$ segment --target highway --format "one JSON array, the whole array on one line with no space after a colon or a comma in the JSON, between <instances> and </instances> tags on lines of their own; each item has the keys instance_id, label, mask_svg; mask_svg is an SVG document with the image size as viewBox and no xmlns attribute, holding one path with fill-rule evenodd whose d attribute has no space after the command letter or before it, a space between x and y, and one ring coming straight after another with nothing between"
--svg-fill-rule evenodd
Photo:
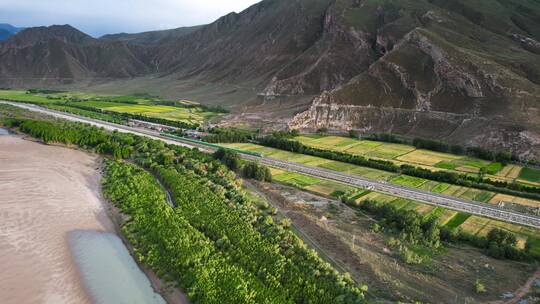
<instances>
[{"instance_id":1,"label":"highway","mask_svg":"<svg viewBox=\"0 0 540 304\"><path fill-rule=\"evenodd\" d=\"M540 217L523 214L515 211L507 210L488 204L466 200L426 191L387 183L383 181L371 180L361 177L321 168L310 167L295 163L263 157L241 154L242 158L253 161L272 167L326 179L332 180L353 186L371 190L428 204L466 213L540 229ZM33 105L1 101L0 103L8 104L29 110L46 114L59 118L74 121L82 122L102 127L108 130L117 130L121 132L144 136L163 141L167 143L193 148L198 148L206 152L212 152L211 148L189 142L183 142L164 137L155 131L115 124L48 109Z\"/></svg>"}]
</instances>

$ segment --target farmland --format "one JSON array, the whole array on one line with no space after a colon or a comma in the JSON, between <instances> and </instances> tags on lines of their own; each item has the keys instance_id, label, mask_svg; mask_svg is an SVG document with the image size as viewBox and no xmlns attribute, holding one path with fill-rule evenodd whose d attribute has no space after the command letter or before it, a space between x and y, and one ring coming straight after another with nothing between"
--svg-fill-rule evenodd
<instances>
[{"instance_id":1,"label":"farmland","mask_svg":"<svg viewBox=\"0 0 540 304\"><path fill-rule=\"evenodd\" d=\"M540 182L540 170L536 169L528 168L524 168L521 172L519 176L521 179L537 183Z\"/></svg>"},{"instance_id":2,"label":"farmland","mask_svg":"<svg viewBox=\"0 0 540 304\"><path fill-rule=\"evenodd\" d=\"M206 112L199 108L184 108L168 106L158 105L130 104L107 102L102 102L88 101L78 103L78 105L82 106L95 108L114 112L123 113L135 114L170 120L191 123L200 123L215 116L215 114L210 112Z\"/></svg>"},{"instance_id":3,"label":"farmland","mask_svg":"<svg viewBox=\"0 0 540 304\"><path fill-rule=\"evenodd\" d=\"M288 172L281 170L271 169L275 181L326 197L335 197L344 195L348 198L353 199L359 204L366 200L374 200L394 205L397 209L410 210L414 210L428 217L438 217L441 224L451 228L460 228L473 235L484 236L491 230L495 228L500 228L517 234L520 246L524 246L525 242L530 238L533 245L533 252L540 253L540 239L534 229L488 219L428 205L413 201L393 196L352 187L335 182L311 177L296 173ZM467 198L480 198L488 201L491 196L486 197L484 192L478 193L477 190L470 189L463 192L460 197ZM456 190L444 184L439 184L434 187L441 189L445 188L449 191L441 191L446 194L456 193Z\"/></svg>"},{"instance_id":4,"label":"farmland","mask_svg":"<svg viewBox=\"0 0 540 304\"><path fill-rule=\"evenodd\" d=\"M392 247L392 234L373 230L374 224L377 220L343 204L336 200L331 200L315 191L303 191L285 184L275 183L256 183L256 188L278 212L275 217L276 222L285 217L291 219L291 229L298 232L306 242L312 246L333 265L339 269L347 269L354 280L369 282L368 297L400 299L402 303L414 303L419 300L423 303L465 303L465 298L474 299L479 302L494 300L503 292L516 289L534 270L534 266L530 267L525 263L506 260L495 260L468 246L448 246L439 251L434 251L424 248L413 248L416 252L424 254L425 259L422 264L411 265L402 261L398 247ZM486 295L477 295L471 287L479 277L490 288ZM444 209L435 208L429 212L429 216L446 216ZM415 204L406 201L394 200L392 204L414 208ZM359 198L372 192L360 190L355 196ZM291 173L272 170L277 175L286 176ZM331 184L323 180L317 186ZM520 273L527 268L528 273Z\"/></svg>"},{"instance_id":5,"label":"farmland","mask_svg":"<svg viewBox=\"0 0 540 304\"><path fill-rule=\"evenodd\" d=\"M323 168L376 180L381 180L396 184L413 188L417 188L432 192L445 194L451 196L484 202L490 201L495 204L492 198L497 194L493 192L461 186L445 184L421 178L413 177L366 167L330 160L313 156L290 152L249 143L241 143L239 144L223 144L223 146L260 153L266 157L298 163L303 165ZM526 205L540 207L540 202L531 199L519 198L512 196L513 200L517 200Z\"/></svg>"},{"instance_id":6,"label":"farmland","mask_svg":"<svg viewBox=\"0 0 540 304\"><path fill-rule=\"evenodd\" d=\"M520 237L520 245L524 244L527 238L535 236L536 230L475 216L466 216L454 211L446 210L440 211L440 208L384 194L373 192L366 193L366 191L334 182L285 171L273 169L272 173L276 181L319 194L327 196L338 193L345 194L349 197L354 197L358 204L367 199L380 201L395 204L400 208L413 209L423 214L429 215L433 212L438 213L441 223L460 228L474 235L484 235L494 228L502 228L517 233ZM224 146L261 153L267 157L299 163L304 165L325 168L372 179L385 180L391 183L438 193L465 199L494 204L498 204L502 202L512 202L523 206L540 207L540 202L533 200L515 197L477 189L437 182L419 178L396 174L388 172L320 158L247 143L242 144L224 144ZM534 250L540 253L540 245Z\"/></svg>"},{"instance_id":7,"label":"farmland","mask_svg":"<svg viewBox=\"0 0 540 304\"><path fill-rule=\"evenodd\" d=\"M206 109L193 102L185 101L170 103L174 105L163 105L165 102L156 97L144 95L110 96L99 95L87 93L69 92L62 92L58 93L54 92L37 92L4 90L0 90L0 100L3 99L37 104L54 109L74 113L76 108L78 113L85 116L83 110L106 111L116 113L122 113L138 115L145 117L155 118L197 125L203 124L206 121L219 116L220 114Z\"/></svg>"},{"instance_id":8,"label":"farmland","mask_svg":"<svg viewBox=\"0 0 540 304\"><path fill-rule=\"evenodd\" d=\"M387 143L369 140L363 140L345 137L313 135L311 136L297 136L294 139L307 146L315 148L341 152L370 158L388 160L393 162L398 165L405 164L413 165L435 171L447 171L459 173L477 174L484 170L487 177L494 179L508 182L537 183L540 181L540 171L533 169L511 164L504 166L503 164L466 156L444 153L421 149L417 149L413 146L401 144Z\"/></svg>"}]
</instances>

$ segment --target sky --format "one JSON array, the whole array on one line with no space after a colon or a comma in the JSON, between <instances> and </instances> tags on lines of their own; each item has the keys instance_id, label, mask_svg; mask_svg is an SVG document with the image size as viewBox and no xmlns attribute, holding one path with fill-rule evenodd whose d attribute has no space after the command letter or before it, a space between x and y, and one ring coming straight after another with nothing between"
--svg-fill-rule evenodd
<instances>
[{"instance_id":1,"label":"sky","mask_svg":"<svg viewBox=\"0 0 540 304\"><path fill-rule=\"evenodd\" d=\"M124 32L133 33L154 30L158 30L210 23L220 17L234 11L239 12L261 0L0 0L0 23L8 23L18 27L27 27L57 24L69 24L88 34L97 37L107 34Z\"/></svg>"}]
</instances>

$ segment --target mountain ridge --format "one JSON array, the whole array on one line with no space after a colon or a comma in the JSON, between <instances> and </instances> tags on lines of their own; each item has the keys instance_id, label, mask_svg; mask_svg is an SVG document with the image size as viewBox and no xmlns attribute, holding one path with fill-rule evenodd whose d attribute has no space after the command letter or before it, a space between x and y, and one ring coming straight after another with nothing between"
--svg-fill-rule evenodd
<instances>
[{"instance_id":1,"label":"mountain ridge","mask_svg":"<svg viewBox=\"0 0 540 304\"><path fill-rule=\"evenodd\" d=\"M10 24L4 23L0 23L0 41L1 41L5 40L19 32L25 28L19 28L14 26Z\"/></svg>"},{"instance_id":2,"label":"mountain ridge","mask_svg":"<svg viewBox=\"0 0 540 304\"><path fill-rule=\"evenodd\" d=\"M61 28L48 29L48 34L22 32L0 44L0 85L26 85L21 78L46 77L45 85L56 85L54 79L63 79L63 84L75 84L89 80L90 86L109 87L142 87L172 96L216 100L246 112L258 113L261 121L279 121L293 128L312 130L323 128L344 132L392 132L443 139L462 144L482 144L498 149L509 149L540 158L540 4L531 0L484 1L396 0L264 0L239 13L231 13L207 25L146 33L109 35L96 39L78 34L73 29ZM512 137L504 144L497 139ZM51 71L50 66L62 67ZM234 119L243 119L241 113ZM35 59L29 64L28 57Z\"/></svg>"}]
</instances>

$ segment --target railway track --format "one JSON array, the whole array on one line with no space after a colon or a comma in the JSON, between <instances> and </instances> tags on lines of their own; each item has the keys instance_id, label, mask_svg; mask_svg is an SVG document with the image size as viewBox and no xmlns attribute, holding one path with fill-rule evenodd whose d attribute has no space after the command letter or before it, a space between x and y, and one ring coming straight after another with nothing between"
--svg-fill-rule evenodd
<instances>
[{"instance_id":1,"label":"railway track","mask_svg":"<svg viewBox=\"0 0 540 304\"><path fill-rule=\"evenodd\" d=\"M540 217L528 215L514 211L503 209L493 205L460 199L444 195L387 183L383 181L371 180L360 177L326 169L310 167L295 163L251 155L240 154L242 158L272 167L334 181L383 193L461 212L540 229ZM86 123L112 130L144 136L163 141L170 144L174 144L192 148L197 148L210 153L216 149L204 145L163 136L159 132L115 124L48 109L33 105L12 102L0 101L0 103L8 104L22 108L50 115L59 118Z\"/></svg>"}]
</instances>

